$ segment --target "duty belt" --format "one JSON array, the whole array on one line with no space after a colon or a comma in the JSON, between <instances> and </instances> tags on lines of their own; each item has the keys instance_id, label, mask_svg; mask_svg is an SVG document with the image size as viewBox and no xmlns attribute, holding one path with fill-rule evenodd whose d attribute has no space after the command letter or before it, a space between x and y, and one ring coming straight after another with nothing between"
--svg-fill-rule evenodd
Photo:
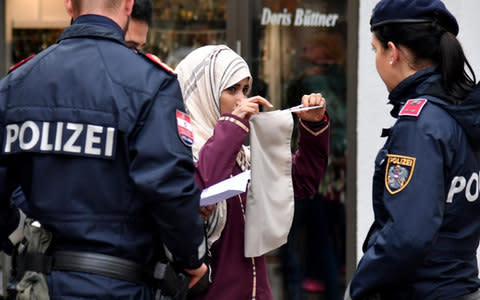
<instances>
[{"instance_id":1,"label":"duty belt","mask_svg":"<svg viewBox=\"0 0 480 300\"><path fill-rule=\"evenodd\" d=\"M67 271L73 271L97 274L135 283L141 285L150 285L153 271L147 272L143 266L135 262L121 258L97 253L80 252L72 251L56 251L51 256L38 253L28 253L25 255L15 257L16 261L16 266L18 274L22 274L26 271L34 271L49 274L52 270Z\"/></svg>"},{"instance_id":2,"label":"duty belt","mask_svg":"<svg viewBox=\"0 0 480 300\"><path fill-rule=\"evenodd\" d=\"M155 291L155 299L164 300L181 300L186 299L190 277L180 272L178 273L170 263L157 262L153 267L147 268L135 262L121 258L103 254L95 253L71 251L56 251L51 255L47 255L40 253L28 253L15 256L13 262L15 266L16 277L21 278L26 271L34 271L49 275L52 270L81 272L101 275L150 287Z\"/></svg>"}]
</instances>

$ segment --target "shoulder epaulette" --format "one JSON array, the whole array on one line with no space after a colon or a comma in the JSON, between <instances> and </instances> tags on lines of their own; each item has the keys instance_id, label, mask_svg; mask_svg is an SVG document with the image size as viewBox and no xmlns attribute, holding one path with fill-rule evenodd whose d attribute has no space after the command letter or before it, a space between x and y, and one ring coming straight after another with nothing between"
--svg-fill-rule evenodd
<instances>
[{"instance_id":1,"label":"shoulder epaulette","mask_svg":"<svg viewBox=\"0 0 480 300\"><path fill-rule=\"evenodd\" d=\"M410 99L404 105L399 113L399 117L402 116L418 117L420 114L423 108L428 101L427 99Z\"/></svg>"},{"instance_id":2,"label":"shoulder epaulette","mask_svg":"<svg viewBox=\"0 0 480 300\"><path fill-rule=\"evenodd\" d=\"M9 68L8 73L12 72L13 71L21 66L36 56L34 55L30 55L30 56L22 60Z\"/></svg>"},{"instance_id":3,"label":"shoulder epaulette","mask_svg":"<svg viewBox=\"0 0 480 300\"><path fill-rule=\"evenodd\" d=\"M166 71L171 74L176 75L176 74L172 68L166 64L162 62L160 58L153 54L149 53L144 53L146 54L142 54L149 60L153 62L157 65L159 66Z\"/></svg>"}]
</instances>

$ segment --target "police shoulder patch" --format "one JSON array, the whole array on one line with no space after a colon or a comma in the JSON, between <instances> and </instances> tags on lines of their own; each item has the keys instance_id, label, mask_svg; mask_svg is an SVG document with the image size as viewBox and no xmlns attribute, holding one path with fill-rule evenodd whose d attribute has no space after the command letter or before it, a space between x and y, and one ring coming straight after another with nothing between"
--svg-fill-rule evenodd
<instances>
[{"instance_id":1,"label":"police shoulder patch","mask_svg":"<svg viewBox=\"0 0 480 300\"><path fill-rule=\"evenodd\" d=\"M180 139L186 146L190 147L192 146L194 142L193 129L190 116L187 114L178 110L176 110L177 129Z\"/></svg>"},{"instance_id":2,"label":"police shoulder patch","mask_svg":"<svg viewBox=\"0 0 480 300\"><path fill-rule=\"evenodd\" d=\"M160 58L153 54L149 53L148 53L143 54L151 61L155 63L155 64L159 66L166 71L171 74L176 75L176 74L172 68L166 64L162 62Z\"/></svg>"},{"instance_id":3,"label":"police shoulder patch","mask_svg":"<svg viewBox=\"0 0 480 300\"><path fill-rule=\"evenodd\" d=\"M411 99L406 102L406 103L402 108L400 112L399 111L399 116L405 116L418 117L426 103L428 102L427 99Z\"/></svg>"},{"instance_id":4,"label":"police shoulder patch","mask_svg":"<svg viewBox=\"0 0 480 300\"><path fill-rule=\"evenodd\" d=\"M387 161L385 175L385 184L386 188L390 194L394 194L398 193L404 189L410 182L414 171L415 166L416 158L412 157L392 154L387 154L388 159Z\"/></svg>"},{"instance_id":5,"label":"police shoulder patch","mask_svg":"<svg viewBox=\"0 0 480 300\"><path fill-rule=\"evenodd\" d=\"M21 66L36 56L34 55L30 55L30 56L22 60L9 68L8 73L12 72L13 71Z\"/></svg>"}]
</instances>

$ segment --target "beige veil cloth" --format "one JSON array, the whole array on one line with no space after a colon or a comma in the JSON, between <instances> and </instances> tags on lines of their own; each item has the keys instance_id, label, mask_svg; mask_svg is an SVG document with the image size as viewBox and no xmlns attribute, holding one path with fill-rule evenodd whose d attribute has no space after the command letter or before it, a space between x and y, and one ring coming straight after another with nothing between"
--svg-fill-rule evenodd
<instances>
[{"instance_id":1,"label":"beige veil cloth","mask_svg":"<svg viewBox=\"0 0 480 300\"><path fill-rule=\"evenodd\" d=\"M248 188L246 211L245 232L245 247L244 251L246 257L256 257L264 254L286 243L293 219L294 211L294 197L292 175L291 139L293 127L293 119L290 111L275 110L277 111L265 112L254 115L250 118L251 167L251 183Z\"/></svg>"},{"instance_id":2,"label":"beige veil cloth","mask_svg":"<svg viewBox=\"0 0 480 300\"><path fill-rule=\"evenodd\" d=\"M182 60L174 70L177 74L187 112L191 116L194 134L194 143L192 147L194 161L198 161L199 152L207 140L213 135L215 126L220 116L220 98L222 91L248 77L252 81L248 65L245 60L228 47L223 45L201 47L193 51ZM227 206L225 200L217 203L217 208L208 221L207 226L207 242L209 247L219 238L226 222L227 213L226 212ZM250 149L244 146L237 157L237 164L244 170L250 169Z\"/></svg>"}]
</instances>

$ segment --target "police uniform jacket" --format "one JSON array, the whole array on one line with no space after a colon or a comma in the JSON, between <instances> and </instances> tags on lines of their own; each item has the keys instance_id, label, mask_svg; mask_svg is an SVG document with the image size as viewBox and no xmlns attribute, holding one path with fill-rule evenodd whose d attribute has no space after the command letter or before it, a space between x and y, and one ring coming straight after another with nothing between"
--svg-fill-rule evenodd
<instances>
[{"instance_id":1,"label":"police uniform jacket","mask_svg":"<svg viewBox=\"0 0 480 300\"><path fill-rule=\"evenodd\" d=\"M473 292L480 287L476 255L480 234L480 214L479 183L480 159L478 153L480 142L480 91L473 93L466 101L457 101L446 94L441 85L441 75L432 67L412 75L399 84L391 93L389 97L394 108L391 114L399 119L389 131L386 143L376 157L373 184L373 204L375 219L363 246L364 255L351 282L350 293L352 299L362 299L369 294L380 293L383 299L450 299Z\"/></svg>"},{"instance_id":2,"label":"police uniform jacket","mask_svg":"<svg viewBox=\"0 0 480 300\"><path fill-rule=\"evenodd\" d=\"M9 197L16 187L21 186L26 198L31 216L53 233L52 250L68 250L92 252L111 255L144 264L153 263L155 245L164 242L182 267L195 268L200 266L204 253L203 225L199 216L199 188L194 184L192 155L185 132L186 126L176 120L185 110L176 76L146 58L125 47L122 29L110 19L95 15L85 15L77 18L73 24L64 30L57 44L48 48L11 73L0 82L0 134L2 145L0 177L0 241L4 241L18 224L18 212L9 205ZM52 297L70 295L66 299L114 299L148 299L148 290L140 288L132 292L128 283L97 275L67 272L53 272L49 279Z\"/></svg>"}]
</instances>

